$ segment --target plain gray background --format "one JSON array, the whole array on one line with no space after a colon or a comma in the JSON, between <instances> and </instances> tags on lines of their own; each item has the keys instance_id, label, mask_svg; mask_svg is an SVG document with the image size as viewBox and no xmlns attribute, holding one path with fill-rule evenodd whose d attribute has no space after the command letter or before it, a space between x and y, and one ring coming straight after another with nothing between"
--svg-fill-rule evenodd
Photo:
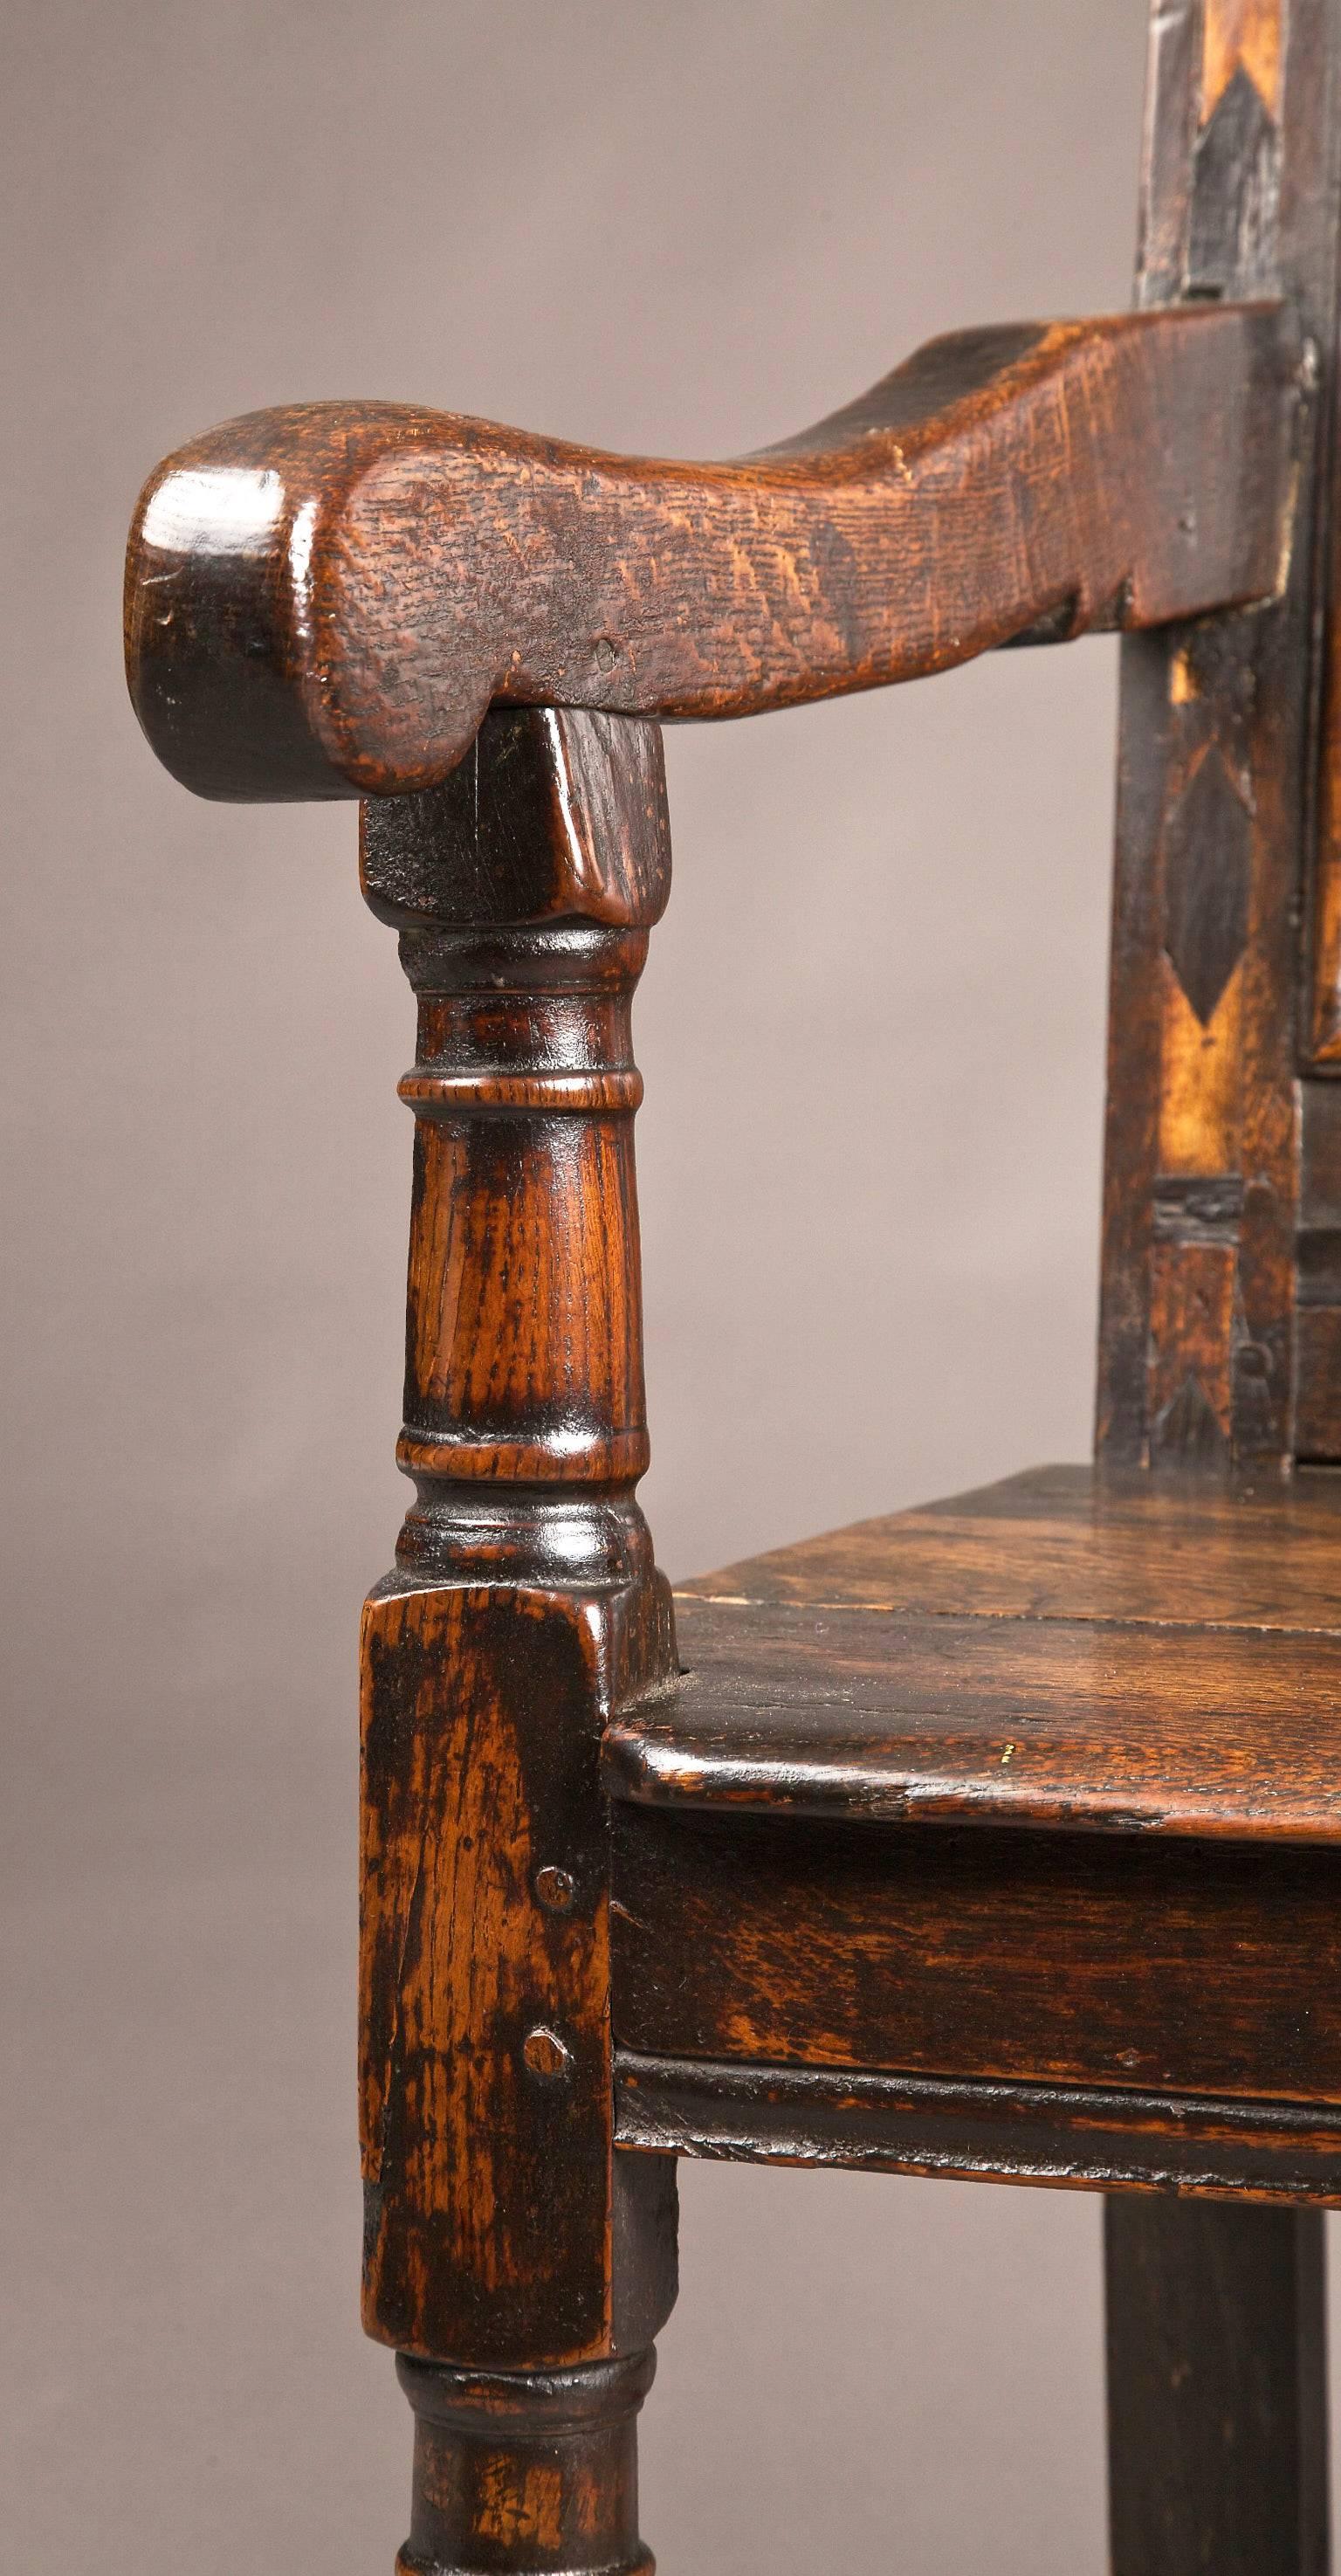
<instances>
[{"instance_id":1,"label":"plain gray background","mask_svg":"<svg viewBox=\"0 0 1341 2576\"><path fill-rule=\"evenodd\" d=\"M6 1369L3 2399L1 2561L7 2576L387 2576L405 2524L410 2424L387 2358L359 2338L353 2084L355 1629L361 1592L388 1564L404 1496L390 1459L398 1409L410 1123L393 1096L413 1025L392 942L359 905L352 813L197 805L155 768L125 706L117 642L121 544L138 482L160 453L230 412L323 394L408 397L644 452L727 453L786 434L858 391L936 329L1127 301L1144 47L1142 0L550 0L103 0L11 0L6 47L11 250L6 755L3 1326ZM644 1499L672 1575L1088 1445L1115 658L1098 644L988 663L908 691L668 741L678 884L640 1002L641 1162L654 1462ZM823 2566L941 2576L1095 2576L1103 2563L1098 2203L1088 2197L691 2166L683 2174L683 2289L644 2426L644 2527L670 2576L797 2576Z\"/></svg>"}]
</instances>

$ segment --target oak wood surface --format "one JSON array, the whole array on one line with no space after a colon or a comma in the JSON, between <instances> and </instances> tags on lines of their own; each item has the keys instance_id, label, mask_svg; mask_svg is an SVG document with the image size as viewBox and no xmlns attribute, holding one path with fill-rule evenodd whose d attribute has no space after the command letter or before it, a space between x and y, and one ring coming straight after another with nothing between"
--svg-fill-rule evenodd
<instances>
[{"instance_id":1,"label":"oak wood surface","mask_svg":"<svg viewBox=\"0 0 1341 2576\"><path fill-rule=\"evenodd\" d=\"M674 2289L674 2153L691 2150L1174 2193L1341 2199L1341 1594L1336 1486L1281 1477L1295 1458L1341 1459L1341 1125L1301 1062L1336 1063L1337 759L1324 775L1313 981L1300 973L1317 754L1341 169L1333 0L1158 0L1144 169L1138 315L956 334L799 439L718 466L629 459L401 405L316 404L236 420L169 458L145 486L127 560L127 661L136 711L166 765L203 794L365 798L362 880L418 995L418 1055L401 1088L417 1122L401 1461L417 1496L365 1619L362 2083L368 2329L396 2345L418 2421L409 2576L651 2575L636 2525L632 2423ZM737 716L943 669L975 652L1101 627L1126 633L1113 962L1099 1438L1105 1474L1048 1471L731 1568L681 1594L680 1651L634 1488L646 1462L629 1009L670 864L656 717ZM1294 2214L1235 2212L1231 2228L1177 2210L1109 2225L1111 2401L1117 2576L1320 2576L1320 2245Z\"/></svg>"},{"instance_id":2,"label":"oak wood surface","mask_svg":"<svg viewBox=\"0 0 1341 2576\"><path fill-rule=\"evenodd\" d=\"M1297 1281L1295 1442L1298 1453L1306 1459L1341 1459L1341 1087L1334 1075L1301 1081L1301 1159L1299 1225L1296 1243Z\"/></svg>"},{"instance_id":3,"label":"oak wood surface","mask_svg":"<svg viewBox=\"0 0 1341 2576\"><path fill-rule=\"evenodd\" d=\"M614 1913L616 2032L646 2096L671 2083L681 2112L648 2125L626 2104L627 2134L706 2152L758 2124L758 2152L846 2157L902 2170L1011 2171L1014 2144L1050 2180L1336 2194L1341 2125L1323 2123L1301 2158L1241 2132L1214 2145L1185 2125L1212 2094L1335 2098L1340 2070L1326 2002L1341 1792L1341 1480L1328 1471L1229 1487L1054 1466L737 1565L676 1592L682 1679L623 1711L606 1732L604 1774L620 1805ZM1043 2098L1064 2085L1172 2088L1182 2104L1152 2122ZM909 2101L897 2088L919 2070L930 2085L1008 2084L1020 2092L1004 2128L1001 2098ZM794 2085L861 2069L881 2096L798 2100Z\"/></svg>"},{"instance_id":4,"label":"oak wood surface","mask_svg":"<svg viewBox=\"0 0 1341 2576\"><path fill-rule=\"evenodd\" d=\"M1326 1353L1295 1337L1295 1229L1299 1179L1300 934L1312 837L1330 404L1336 342L1341 153L1336 25L1332 0L1177 0L1153 11L1137 294L1145 309L1277 291L1291 299L1308 344L1297 444L1297 505L1289 579L1273 607L1127 639L1123 652L1110 1014L1098 1445L1109 1460L1192 1473L1279 1466L1296 1454L1296 1393L1303 1413Z\"/></svg>"},{"instance_id":5,"label":"oak wood surface","mask_svg":"<svg viewBox=\"0 0 1341 2576\"><path fill-rule=\"evenodd\" d=\"M1313 1065L1333 1079L1341 1070L1341 512L1337 506L1337 482L1341 467L1337 382L1333 371L1328 403L1331 443L1322 582L1326 626L1321 720L1317 754L1317 838L1312 887L1311 951L1306 994L1306 1054ZM1341 111L1341 75L1334 60L1320 66L1320 76L1328 85L1326 112L1334 126ZM1332 1420L1326 1454L1341 1455L1341 1420ZM1300 1375L1308 1386L1316 1375L1311 1353L1305 1353ZM1329 1353L1335 1383L1336 1346Z\"/></svg>"},{"instance_id":6,"label":"oak wood surface","mask_svg":"<svg viewBox=\"0 0 1341 2576\"><path fill-rule=\"evenodd\" d=\"M784 1813L703 1812L622 1803L616 1809L612 1917L614 2028L619 2045L650 2055L1150 2090L1341 2104L1341 1857L1334 1847L971 1826L818 1822Z\"/></svg>"},{"instance_id":7,"label":"oak wood surface","mask_svg":"<svg viewBox=\"0 0 1341 2576\"><path fill-rule=\"evenodd\" d=\"M618 1801L613 1963L617 2038L643 2055L919 2073L941 2079L1170 2087L1181 2094L1337 2098L1341 2065L1328 1999L1341 1818L1341 1480L1325 1472L1237 1489L1046 1468L707 1577L676 1596L682 1678L623 1710L606 1731L603 1773Z\"/></svg>"},{"instance_id":8,"label":"oak wood surface","mask_svg":"<svg viewBox=\"0 0 1341 2576\"><path fill-rule=\"evenodd\" d=\"M1324 1470L1236 1485L1123 1477L1081 1464L1032 1469L963 1495L862 1522L677 1585L678 1599L942 1614L1341 1632L1341 1477Z\"/></svg>"},{"instance_id":9,"label":"oak wood surface","mask_svg":"<svg viewBox=\"0 0 1341 2576\"><path fill-rule=\"evenodd\" d=\"M1137 296L1147 306L1277 288L1293 301L1306 339L1305 396L1298 423L1298 509L1290 575L1279 603L1259 618L1229 618L1124 642L1111 978L1097 1445L1102 1455L1182 1482L1279 1473L1296 1456L1341 1459L1335 1317L1299 1309L1301 954L1313 830L1324 574L1332 501L1341 149L1341 24L1331 0L1157 0L1152 8ZM1327 2561L1321 2232L1298 2213L1208 2212L1182 2201L1108 2210L1110 2516L1115 2576L1323 2576ZM1298 1604L1248 1549L1212 1548L1224 1616L1317 1614L1318 1546L1286 1518L1275 1526L1310 1558ZM1323 898L1311 1034L1326 1034L1328 955L1341 905ZM1151 1604L1162 1612L1195 1572L1183 1547L1170 1579L1147 1567ZM1159 1984L1138 1955L1131 1976L1155 2028L1166 2028ZM1298 1999L1302 2024L1315 2007L1308 1971ZM1266 1917L1247 1938L1270 1949L1274 1927Z\"/></svg>"},{"instance_id":10,"label":"oak wood surface","mask_svg":"<svg viewBox=\"0 0 1341 2576\"><path fill-rule=\"evenodd\" d=\"M1325 2105L1144 2092L1138 2089L996 2081L649 2054L620 2046L615 2055L616 2134L627 2150L718 2159L827 2165L842 2169L936 2175L1054 2187L1338 2203L1341 2199L1341 2110Z\"/></svg>"},{"instance_id":11,"label":"oak wood surface","mask_svg":"<svg viewBox=\"0 0 1341 2576\"><path fill-rule=\"evenodd\" d=\"M513 2375L399 2359L398 2375L416 2413L412 2531L397 2559L397 2576L654 2576L654 2562L638 2533L636 2417L654 2375L655 2357L650 2349L592 2366Z\"/></svg>"},{"instance_id":12,"label":"oak wood surface","mask_svg":"<svg viewBox=\"0 0 1341 2576\"><path fill-rule=\"evenodd\" d=\"M647 1456L632 1118L641 1091L631 1053L630 998L667 882L664 783L656 734L626 719L518 711L491 715L463 772L436 798L405 800L364 831L363 886L376 911L395 922L418 1005L417 1063L401 1088L416 1121L401 1464L416 1486L392 1573L367 1602L364 1625L361 2091L366 2213L364 2317L369 2332L424 2360L503 2370L593 2362L645 2349L674 2300L674 2168L621 2157L612 2140L607 1832L597 1772L602 1726L613 1711L673 1669L670 1603L634 1493Z\"/></svg>"},{"instance_id":13,"label":"oak wood surface","mask_svg":"<svg viewBox=\"0 0 1341 2576\"><path fill-rule=\"evenodd\" d=\"M677 1591L680 1680L625 1712L607 1730L603 1771L613 1794L648 1804L892 1821L908 1818L1237 1840L1334 1841L1341 1832L1341 1478L1330 1470L1232 1488L1049 1466L928 1507L862 1523L699 1579Z\"/></svg>"},{"instance_id":14,"label":"oak wood surface","mask_svg":"<svg viewBox=\"0 0 1341 2576\"><path fill-rule=\"evenodd\" d=\"M320 404L246 415L182 449L154 472L140 498L126 564L127 661L134 706L159 758L197 793L244 798L385 795L436 785L463 755L492 699L678 718L741 715L943 669L1041 625L1049 636L1149 624L1275 594L1287 559L1298 338L1291 316L1271 303L964 332L932 343L867 394L798 438L733 463L707 465L628 459L459 417L397 405Z\"/></svg>"},{"instance_id":15,"label":"oak wood surface","mask_svg":"<svg viewBox=\"0 0 1341 2576\"><path fill-rule=\"evenodd\" d=\"M1341 1841L1341 1636L1025 1619L923 1619L842 1609L756 1608L680 1602L677 1620L682 1679L613 1718L605 1734L603 1774L614 1796L674 1810L757 1811L885 1824L920 1818L977 1825L1305 1843Z\"/></svg>"},{"instance_id":16,"label":"oak wood surface","mask_svg":"<svg viewBox=\"0 0 1341 2576\"><path fill-rule=\"evenodd\" d=\"M1326 2315L1321 2213L1307 2210L1259 2210L1111 2198L1105 2213L1112 2576L1187 2576L1190 2570L1214 2570L1214 2576L1327 2576L1329 2549Z\"/></svg>"},{"instance_id":17,"label":"oak wood surface","mask_svg":"<svg viewBox=\"0 0 1341 2576\"><path fill-rule=\"evenodd\" d=\"M379 2340L430 2359L467 2356L483 2367L600 2357L648 2342L673 2298L674 2184L669 2174L616 2171L610 2131L607 1849L595 1777L601 1714L643 1675L657 1642L638 1632L637 1608L623 1593L573 1606L533 1586L396 1588L394 1580L365 1611L360 2076L365 2212L364 2326Z\"/></svg>"}]
</instances>

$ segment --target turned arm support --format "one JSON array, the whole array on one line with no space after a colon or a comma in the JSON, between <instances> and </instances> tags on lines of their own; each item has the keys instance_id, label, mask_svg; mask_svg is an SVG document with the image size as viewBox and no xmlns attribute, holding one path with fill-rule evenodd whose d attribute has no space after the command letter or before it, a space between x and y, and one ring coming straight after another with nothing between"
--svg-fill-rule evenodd
<instances>
[{"instance_id":1,"label":"turned arm support","mask_svg":"<svg viewBox=\"0 0 1341 2576\"><path fill-rule=\"evenodd\" d=\"M440 784L472 741L491 701L673 719L741 715L935 672L1014 639L1146 626L1274 596L1288 555L1297 330L1284 307L1197 305L1099 320L964 332L929 344L867 395L796 439L741 460L714 464L634 460L406 405L331 403L254 412L183 447L151 476L134 517L127 564L127 658L133 701L152 746L180 781L208 797L261 800L393 795Z\"/></svg>"}]
</instances>

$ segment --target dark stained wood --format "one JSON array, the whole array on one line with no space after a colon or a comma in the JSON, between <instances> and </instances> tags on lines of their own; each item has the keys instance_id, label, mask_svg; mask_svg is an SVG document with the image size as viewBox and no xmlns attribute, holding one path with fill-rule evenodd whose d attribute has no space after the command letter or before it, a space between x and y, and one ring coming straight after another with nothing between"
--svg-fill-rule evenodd
<instances>
[{"instance_id":1,"label":"dark stained wood","mask_svg":"<svg viewBox=\"0 0 1341 2576\"><path fill-rule=\"evenodd\" d=\"M370 1602L365 1620L361 2076L366 2213L364 2316L368 2332L402 2350L514 2366L559 2355L602 2355L650 2339L669 2305L664 2237L675 2229L673 2180L615 2173L610 2135L608 1861L595 1773L600 1714L645 1668L647 1639L628 1637L629 1603L594 1599L583 1610L522 1585L390 1590ZM537 1880L557 1854L572 1888L558 1909ZM623 2190L626 2245L616 2262L616 2196Z\"/></svg>"},{"instance_id":2,"label":"dark stained wood","mask_svg":"<svg viewBox=\"0 0 1341 2576\"><path fill-rule=\"evenodd\" d=\"M718 2159L794 2163L1043 2186L1338 2204L1341 2200L1341 2112L1324 2106L1146 2093L1138 2090L973 2080L653 2055L616 2048L616 2136L631 2151Z\"/></svg>"},{"instance_id":3,"label":"dark stained wood","mask_svg":"<svg viewBox=\"0 0 1341 2576\"><path fill-rule=\"evenodd\" d=\"M1337 480L1341 462L1338 433L1337 389L1334 377L1329 390L1332 440L1329 479L1325 604L1326 625L1323 700L1318 756L1317 835L1312 893L1312 950L1308 980L1307 1054L1312 1064L1333 1078L1341 1069L1341 510L1337 506ZM1337 73L1333 64L1327 112L1334 121L1338 114ZM1305 1359L1301 1364L1301 1389L1310 1390L1315 1372ZM1341 1455L1341 1445L1333 1445L1327 1454Z\"/></svg>"},{"instance_id":4,"label":"dark stained wood","mask_svg":"<svg viewBox=\"0 0 1341 2576\"><path fill-rule=\"evenodd\" d=\"M845 1609L745 1608L680 1600L677 1624L683 1677L678 1686L613 1717L605 1735L604 1776L615 1797L678 1810L773 1812L881 1823L919 1820L1233 1841L1341 1842L1341 1635L1014 1619L918 1619Z\"/></svg>"},{"instance_id":5,"label":"dark stained wood","mask_svg":"<svg viewBox=\"0 0 1341 2576\"><path fill-rule=\"evenodd\" d=\"M1288 294L1305 331L1294 537L1288 586L1274 608L1131 639L1124 647L1111 1005L1098 1442L1108 1459L1202 1474L1286 1463L1295 1452L1294 1236L1298 1180L1296 996L1316 739L1318 557L1325 521L1316 468L1327 446L1317 387L1330 379L1336 327L1340 128L1334 100L1337 42L1330 0L1209 0L1201 6L1156 9L1138 296L1146 309L1273 290Z\"/></svg>"},{"instance_id":6,"label":"dark stained wood","mask_svg":"<svg viewBox=\"0 0 1341 2576\"><path fill-rule=\"evenodd\" d=\"M626 459L402 405L314 405L248 416L178 451L141 495L126 567L127 664L137 713L168 768L206 795L364 798L362 880L419 997L405 1415L398 1455L417 1496L364 1623L362 2081L368 2331L395 2345L417 2418L414 2519L401 2576L651 2576L637 2528L633 2424L674 2289L675 2154L730 2154L1178 2196L1109 2220L1115 2576L1322 2576L1320 2237L1294 2210L1202 2212L1204 2195L1341 2204L1341 1479L1294 1460L1341 1461L1341 891L1337 673L1330 679L1311 958L1301 957L1317 779L1341 192L1341 17L1325 0L1157 0L1136 316L956 334L799 439L719 466ZM670 879L660 740L650 717L737 716L943 669L984 649L1125 630L1098 1435L1102 1472L1048 1469L730 1568L680 1595L680 1647L635 1490L647 1461L634 1151L631 998Z\"/></svg>"},{"instance_id":7,"label":"dark stained wood","mask_svg":"<svg viewBox=\"0 0 1341 2576\"><path fill-rule=\"evenodd\" d=\"M1320 1460L1341 1460L1341 1086L1333 1079L1302 1082L1302 1164L1300 1213L1297 1243L1297 1320L1296 1446L1302 1457Z\"/></svg>"},{"instance_id":8,"label":"dark stained wood","mask_svg":"<svg viewBox=\"0 0 1341 2576\"><path fill-rule=\"evenodd\" d=\"M242 798L386 795L439 784L466 750L491 699L676 718L737 716L934 672L1037 628L1050 638L1104 626L1134 628L1275 594L1289 552L1289 461L1299 353L1294 319L1270 303L969 332L933 342L876 388L799 438L727 465L632 460L410 406L319 404L248 415L186 446L151 475L137 510L126 568L127 655L134 706L154 748L174 774L203 795Z\"/></svg>"},{"instance_id":9,"label":"dark stained wood","mask_svg":"<svg viewBox=\"0 0 1341 2576\"><path fill-rule=\"evenodd\" d=\"M516 2377L400 2359L397 2370L417 2416L412 2531L397 2560L398 2576L607 2576L654 2576L654 2561L638 2535L636 2417L655 2371L651 2350L597 2366Z\"/></svg>"},{"instance_id":10,"label":"dark stained wood","mask_svg":"<svg viewBox=\"0 0 1341 2576\"><path fill-rule=\"evenodd\" d=\"M1313 949L1308 1037L1311 1062L1322 1072L1334 1075L1341 1070L1341 633L1341 517L1334 510L1328 605L1327 663L1318 788L1319 816L1313 899Z\"/></svg>"},{"instance_id":11,"label":"dark stained wood","mask_svg":"<svg viewBox=\"0 0 1341 2576\"><path fill-rule=\"evenodd\" d=\"M643 2054L1081 2086L1341 2104L1341 1857L1334 1848L951 1826L811 1822L794 1817L621 1805L616 1812L612 1944L616 2041Z\"/></svg>"},{"instance_id":12,"label":"dark stained wood","mask_svg":"<svg viewBox=\"0 0 1341 2576\"><path fill-rule=\"evenodd\" d=\"M661 736L657 727L602 715L579 717L546 707L531 714L497 715L440 788L361 807L361 876L365 897L379 918L398 928L465 927L544 922L570 916L624 930L648 930L661 916L669 894L671 853Z\"/></svg>"},{"instance_id":13,"label":"dark stained wood","mask_svg":"<svg viewBox=\"0 0 1341 2576\"><path fill-rule=\"evenodd\" d=\"M1160 0L1154 5L1137 297L1148 307L1277 289L1291 298L1305 335L1294 539L1288 584L1275 608L1124 643L1112 962L1097 1444L1101 1457L1189 1480L1279 1472L1295 1458L1341 1459L1335 1390L1341 1342L1326 1308L1301 1306L1299 1057L1327 1043L1341 910L1327 797L1336 791L1336 763L1324 767L1324 834L1312 978L1299 954L1315 803L1325 550L1329 541L1341 190L1341 21L1325 0ZM1326 2564L1325 2496L1319 2462L1321 2243L1290 2213L1270 2222L1294 2249L1227 2252L1250 2213L1228 2213L1224 2232L1182 2204L1130 2217L1115 2203L1109 2208L1110 2432L1115 2576L1186 2576L1193 2569L1319 2576ZM1150 1583L1156 1613L1189 1570L1184 1550L1174 1574ZM1315 2325L1284 2352L1279 2321L1306 2311ZM1250 1565L1242 1616L1276 1588ZM1313 1983L1305 1971L1301 2011L1313 2011ZM1215 1550L1221 1584L1234 1563ZM1264 2404L1264 2368L1279 2382Z\"/></svg>"},{"instance_id":14,"label":"dark stained wood","mask_svg":"<svg viewBox=\"0 0 1341 2576\"><path fill-rule=\"evenodd\" d=\"M1219 1626L1302 1631L1341 1631L1341 1476L1313 1470L1284 1481L1268 1474L1252 1485L1165 1484L1146 1475L1115 1475L1076 1464L1031 1469L993 1485L923 1507L867 1520L677 1586L678 1600L876 1610L920 1617L945 1615Z\"/></svg>"},{"instance_id":15,"label":"dark stained wood","mask_svg":"<svg viewBox=\"0 0 1341 2576\"><path fill-rule=\"evenodd\" d=\"M1297 1350L1296 1437L1301 1456L1307 1460L1335 1460L1341 1457L1341 1308L1330 1305L1306 1306L1299 1310L1296 1327Z\"/></svg>"},{"instance_id":16,"label":"dark stained wood","mask_svg":"<svg viewBox=\"0 0 1341 2576\"><path fill-rule=\"evenodd\" d=\"M1315 870L1311 1012L1309 1031L1311 1060L1321 1071L1334 1072L1341 1068L1341 655L1335 630L1341 566L1334 557L1331 569L1331 612L1333 627L1328 640L1328 667L1319 791L1319 828Z\"/></svg>"},{"instance_id":17,"label":"dark stained wood","mask_svg":"<svg viewBox=\"0 0 1341 2576\"><path fill-rule=\"evenodd\" d=\"M1113 2199L1105 2210L1112 2576L1186 2576L1199 2569L1221 2576L1325 2576L1329 2564L1325 2310L1321 2213Z\"/></svg>"},{"instance_id":18,"label":"dark stained wood","mask_svg":"<svg viewBox=\"0 0 1341 2576\"><path fill-rule=\"evenodd\" d=\"M500 1572L514 1531L520 1558L571 1576L646 1574L650 1543L632 1494L648 1462L632 1119L643 1092L632 1054L630 1008L650 929L667 899L669 851L660 745L654 729L620 719L516 711L490 717L477 754L438 797L402 799L365 823L362 879L373 908L401 925L401 958L418 997L418 1060L399 1088L416 1118L406 1357L406 1417L397 1455L421 1492L400 1547L417 1564ZM527 853L501 869L488 899L478 891L493 859L509 849ZM500 922L508 885L535 913ZM582 1500L535 1501L534 1487L571 1487Z\"/></svg>"},{"instance_id":19,"label":"dark stained wood","mask_svg":"<svg viewBox=\"0 0 1341 2576\"><path fill-rule=\"evenodd\" d=\"M583 2362L647 2346L674 2298L674 2174L617 2159L612 2140L607 1832L597 1770L602 1726L620 1704L672 1670L671 1608L633 1492L647 1459L631 1119L640 1093L628 1032L631 993L666 886L667 844L659 744L648 728L619 719L515 713L490 718L467 776L434 799L408 800L365 831L364 885L375 908L402 924L402 956L419 997L419 1058L402 1088L417 1118L402 1464L417 1486L393 1573L368 1602L364 1624L362 2122L367 2213L364 2318L370 2333L422 2358L504 2369Z\"/></svg>"}]
</instances>

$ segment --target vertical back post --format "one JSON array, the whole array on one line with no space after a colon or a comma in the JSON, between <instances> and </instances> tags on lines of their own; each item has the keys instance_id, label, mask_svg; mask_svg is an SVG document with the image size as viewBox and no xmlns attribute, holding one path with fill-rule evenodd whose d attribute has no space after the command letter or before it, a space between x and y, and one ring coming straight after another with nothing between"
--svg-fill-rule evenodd
<instances>
[{"instance_id":1,"label":"vertical back post","mask_svg":"<svg viewBox=\"0 0 1341 2576\"><path fill-rule=\"evenodd\" d=\"M1216 616L1123 642L1097 1448L1100 1463L1161 1473L1281 1476L1296 1456L1302 936L1314 824L1322 578L1336 337L1341 12L1325 0L1154 0L1137 297L1144 305L1282 293L1296 309L1302 340L1290 565L1277 603L1257 612ZM1113 2576L1324 2576L1328 2562L1322 2230L1316 2214L1137 2198L1109 2201L1106 2217L1110 2511Z\"/></svg>"},{"instance_id":2,"label":"vertical back post","mask_svg":"<svg viewBox=\"0 0 1341 2576\"><path fill-rule=\"evenodd\" d=\"M1320 665L1318 619L1327 435L1336 336L1340 21L1331 0L1158 0L1154 10L1137 297L1145 305L1282 293L1297 314L1302 352L1289 572L1276 604L1126 639L1123 645L1097 1446L1100 1458L1119 1464L1283 1472L1293 1456L1301 937L1313 813Z\"/></svg>"},{"instance_id":3,"label":"vertical back post","mask_svg":"<svg viewBox=\"0 0 1341 2576\"><path fill-rule=\"evenodd\" d=\"M1137 2196L1107 2201L1105 2215L1108 2363L1112 2460L1110 2516L1114 2576L1326 2576L1328 2564L1326 2326L1322 2212Z\"/></svg>"}]
</instances>

